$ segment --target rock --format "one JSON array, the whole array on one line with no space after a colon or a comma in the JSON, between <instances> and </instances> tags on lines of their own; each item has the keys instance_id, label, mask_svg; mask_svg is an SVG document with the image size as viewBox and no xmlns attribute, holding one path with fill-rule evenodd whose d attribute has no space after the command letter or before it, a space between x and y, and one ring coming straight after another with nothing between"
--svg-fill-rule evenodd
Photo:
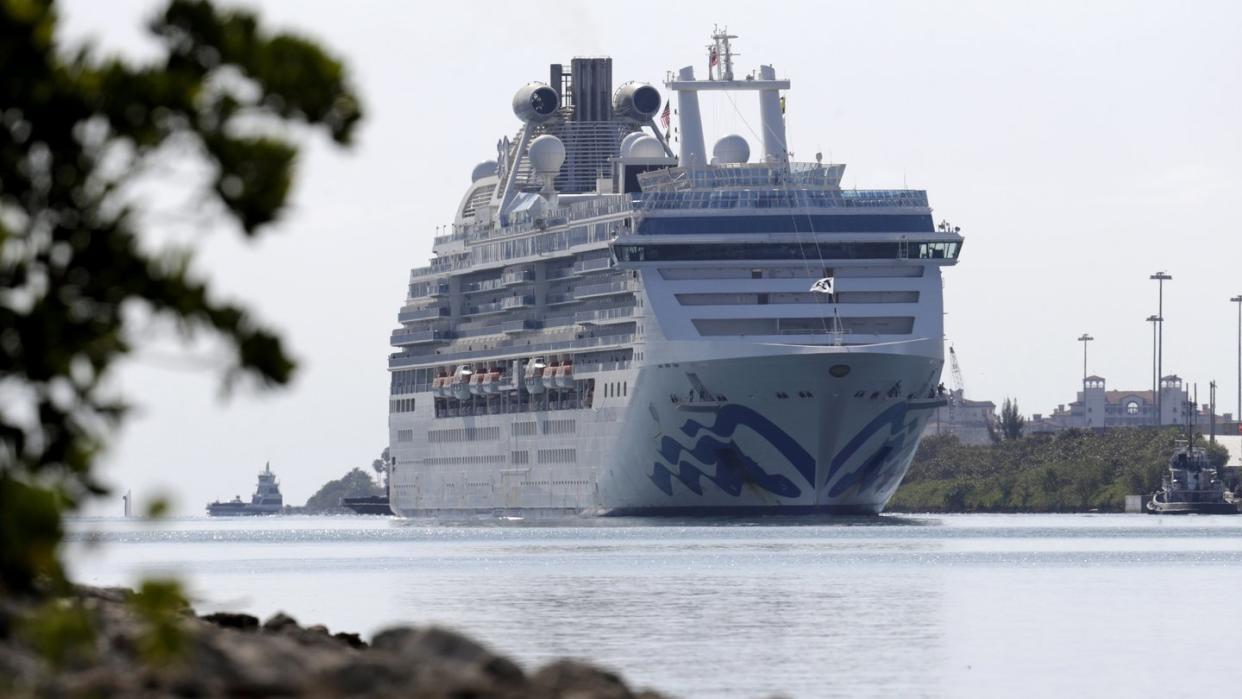
<instances>
[{"instance_id":1,"label":"rock","mask_svg":"<svg viewBox=\"0 0 1242 699\"><path fill-rule=\"evenodd\" d=\"M243 631L257 631L259 624L258 618L249 614L224 612L217 612L200 617L210 623L223 628L237 629Z\"/></svg>"},{"instance_id":2,"label":"rock","mask_svg":"<svg viewBox=\"0 0 1242 699\"><path fill-rule=\"evenodd\" d=\"M300 629L295 619L282 612L278 612L263 623L263 630L270 632L283 632Z\"/></svg>"},{"instance_id":3,"label":"rock","mask_svg":"<svg viewBox=\"0 0 1242 699\"><path fill-rule=\"evenodd\" d=\"M43 659L20 633L0 637L0 695L39 696L239 697L275 696L326 699L361 696L383 699L410 697L424 699L660 699L655 693L633 694L618 675L575 661L554 662L529 678L517 664L464 635L441 628L392 627L376 635L370 647L355 633L335 633L320 624L303 628L290 616L279 612L260 625L258 618L246 614L221 612L199 617L191 615L178 618L177 625L185 642L185 654L155 665L146 660L150 629L129 604L133 593L118 589L79 588L71 596L89 613L97 633L92 651L56 669ZM47 600L0 598L0 612L11 628L17 628Z\"/></svg>"},{"instance_id":4,"label":"rock","mask_svg":"<svg viewBox=\"0 0 1242 699\"><path fill-rule=\"evenodd\" d=\"M616 674L573 660L560 660L543 667L531 677L531 696L546 697L550 699L634 699L634 695L620 678Z\"/></svg>"},{"instance_id":5,"label":"rock","mask_svg":"<svg viewBox=\"0 0 1242 699\"><path fill-rule=\"evenodd\" d=\"M392 652L413 663L452 662L475 666L492 678L508 682L524 682L525 676L521 669L512 661L494 654L484 646L461 634L437 627L422 629L399 627L379 632L372 640L372 649Z\"/></svg>"},{"instance_id":6,"label":"rock","mask_svg":"<svg viewBox=\"0 0 1242 699\"><path fill-rule=\"evenodd\" d=\"M394 691L403 688L409 695L413 695L416 685L412 669L393 662L389 659L374 657L361 657L356 661L342 666L327 675L324 683L333 690L343 696L376 695L384 696L384 689Z\"/></svg>"},{"instance_id":7,"label":"rock","mask_svg":"<svg viewBox=\"0 0 1242 699\"><path fill-rule=\"evenodd\" d=\"M368 647L366 643L361 639L360 635L356 633L339 632L332 635L333 638L350 647L356 649L364 649Z\"/></svg>"}]
</instances>

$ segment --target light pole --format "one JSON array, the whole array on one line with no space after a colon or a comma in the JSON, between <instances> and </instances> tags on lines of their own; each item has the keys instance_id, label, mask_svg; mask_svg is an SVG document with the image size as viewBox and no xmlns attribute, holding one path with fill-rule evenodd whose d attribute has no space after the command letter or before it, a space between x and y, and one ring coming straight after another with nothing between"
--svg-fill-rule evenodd
<instances>
[{"instance_id":1,"label":"light pole","mask_svg":"<svg viewBox=\"0 0 1242 699\"><path fill-rule=\"evenodd\" d=\"M1084 332L1077 340L1083 343L1083 378L1082 382L1083 388L1083 413L1085 426L1089 427L1091 422L1088 411L1087 386L1087 343L1095 339L1088 334Z\"/></svg>"},{"instance_id":2,"label":"light pole","mask_svg":"<svg viewBox=\"0 0 1242 699\"><path fill-rule=\"evenodd\" d=\"M1238 411L1235 415L1235 420L1242 421L1242 295L1236 295L1229 300L1238 304Z\"/></svg>"},{"instance_id":3,"label":"light pole","mask_svg":"<svg viewBox=\"0 0 1242 699\"><path fill-rule=\"evenodd\" d=\"M1173 277L1162 270L1154 274L1150 275L1149 279L1158 281L1158 326L1157 359L1157 391L1156 395L1157 425L1162 424L1162 397L1159 382L1162 378L1163 325L1163 282Z\"/></svg>"},{"instance_id":4,"label":"light pole","mask_svg":"<svg viewBox=\"0 0 1242 699\"><path fill-rule=\"evenodd\" d=\"M1155 408L1157 406L1158 390L1157 349L1157 326L1161 319L1159 315L1151 315L1146 320L1152 324L1153 336L1152 371L1152 379L1153 395L1152 393L1153 424L1159 425L1159 415Z\"/></svg>"},{"instance_id":5,"label":"light pole","mask_svg":"<svg viewBox=\"0 0 1242 699\"><path fill-rule=\"evenodd\" d=\"M1083 379L1084 385L1087 377L1087 343L1095 339L1085 332L1077 340L1083 343Z\"/></svg>"}]
</instances>

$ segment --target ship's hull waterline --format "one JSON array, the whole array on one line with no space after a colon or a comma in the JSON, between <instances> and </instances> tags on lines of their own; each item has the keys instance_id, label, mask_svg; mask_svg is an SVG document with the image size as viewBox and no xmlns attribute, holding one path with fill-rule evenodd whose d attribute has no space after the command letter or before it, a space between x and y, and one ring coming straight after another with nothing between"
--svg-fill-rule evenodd
<instances>
[{"instance_id":1,"label":"ship's hull waterline","mask_svg":"<svg viewBox=\"0 0 1242 699\"><path fill-rule=\"evenodd\" d=\"M655 364L608 378L627 387L624 403L574 410L417 420L411 425L415 434L433 429L473 428L472 433L497 437L458 444L421 444L397 451L398 461L415 465L392 473L394 512L406 516L508 512L557 512L599 515L714 515L737 514L879 514L906 472L928 418L940 401L934 398L942 361L936 358L883 353L822 353Z\"/></svg>"}]
</instances>

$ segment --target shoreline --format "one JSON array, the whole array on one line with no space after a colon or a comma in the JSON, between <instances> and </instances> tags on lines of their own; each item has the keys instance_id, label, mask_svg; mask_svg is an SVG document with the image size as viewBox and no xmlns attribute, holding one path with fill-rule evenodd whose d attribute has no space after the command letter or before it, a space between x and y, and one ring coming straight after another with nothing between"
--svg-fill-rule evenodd
<instances>
[{"instance_id":1,"label":"shoreline","mask_svg":"<svg viewBox=\"0 0 1242 699\"><path fill-rule=\"evenodd\" d=\"M65 595L0 599L0 695L20 697L51 696L229 697L234 696L338 697L460 697L600 699L659 699L665 696L649 690L632 690L619 675L572 658L556 660L527 673L518 663L457 632L439 627L394 626L378 631L367 643L357 633L331 631L323 625L304 626L280 611L264 621L245 613L223 612L199 615L183 600L175 583L146 583L141 591L120 587L73 586Z\"/></svg>"}]
</instances>

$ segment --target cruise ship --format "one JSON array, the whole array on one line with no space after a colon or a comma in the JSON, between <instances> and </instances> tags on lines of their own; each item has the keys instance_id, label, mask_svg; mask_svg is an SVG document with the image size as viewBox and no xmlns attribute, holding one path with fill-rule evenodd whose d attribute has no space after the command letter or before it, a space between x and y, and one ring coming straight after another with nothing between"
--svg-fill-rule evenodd
<instances>
[{"instance_id":1,"label":"cruise ship","mask_svg":"<svg viewBox=\"0 0 1242 699\"><path fill-rule=\"evenodd\" d=\"M647 82L626 82L613 89L612 59L591 57L550 65L548 81L523 85L512 99L516 133L497 142L497 158L475 166L451 224L435 240L430 266L412 269L389 360L390 506L401 517L550 512L604 515L875 514L881 512L908 469L928 419L943 400L942 268L955 264L964 241L958 228L934 221L925 191L842 189L842 164L793 161L786 140L784 92L791 87L769 64L735 76L732 35L717 29L710 39L702 79L692 66L667 74L663 91ZM726 134L706 150L699 96L722 91L730 101L757 99L759 118L747 138Z\"/></svg>"}]
</instances>

